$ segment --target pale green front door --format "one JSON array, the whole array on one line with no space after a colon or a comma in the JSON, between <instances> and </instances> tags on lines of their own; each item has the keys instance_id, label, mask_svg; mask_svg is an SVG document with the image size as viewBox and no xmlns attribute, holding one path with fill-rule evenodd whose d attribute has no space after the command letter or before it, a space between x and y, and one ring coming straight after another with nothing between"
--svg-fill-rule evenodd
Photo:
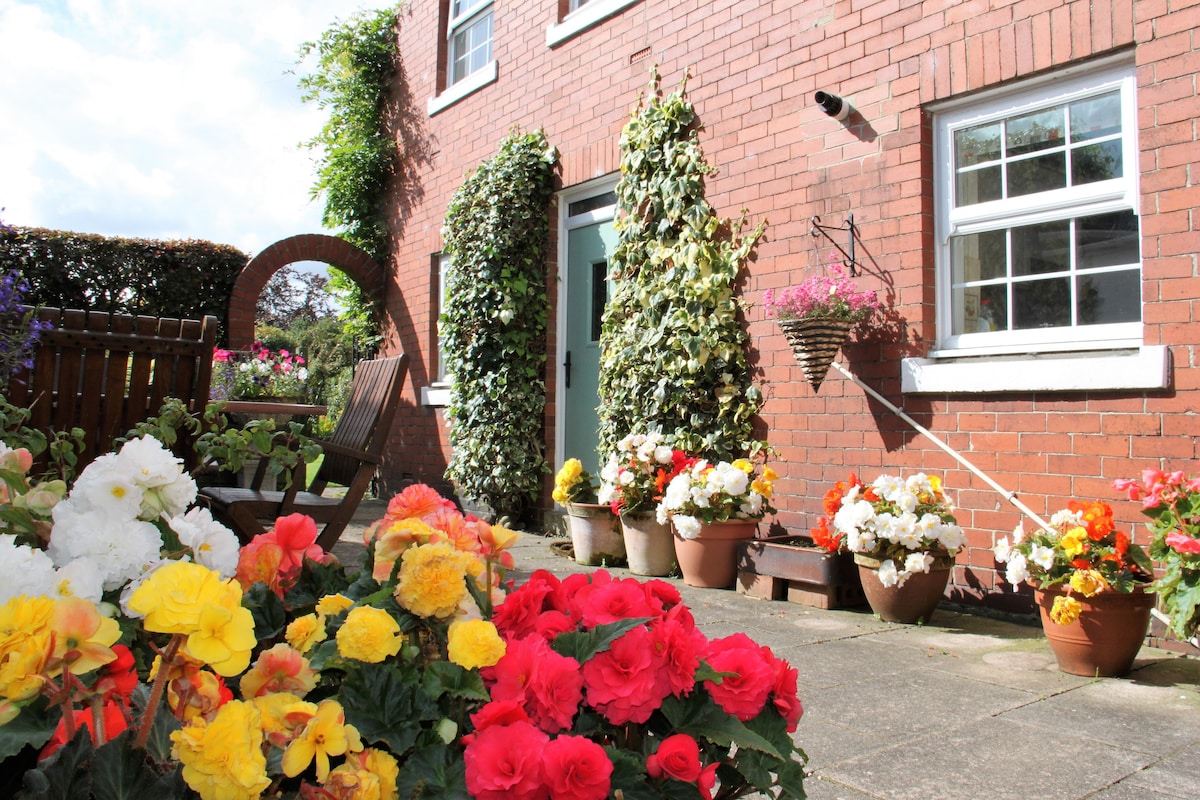
<instances>
[{"instance_id":1,"label":"pale green front door","mask_svg":"<svg viewBox=\"0 0 1200 800\"><path fill-rule=\"evenodd\" d=\"M562 416L564 458L578 458L586 469L596 475L601 467L598 451L598 402L599 341L602 314L607 298L607 255L616 243L616 232L609 220L568 230L565 311L565 338L560 354L559 376L564 386L564 412Z\"/></svg>"}]
</instances>

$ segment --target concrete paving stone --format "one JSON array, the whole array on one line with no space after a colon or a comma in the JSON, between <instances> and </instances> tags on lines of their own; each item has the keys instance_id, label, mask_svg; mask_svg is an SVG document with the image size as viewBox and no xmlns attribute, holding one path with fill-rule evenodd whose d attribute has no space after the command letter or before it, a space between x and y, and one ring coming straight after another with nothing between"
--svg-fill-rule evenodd
<instances>
[{"instance_id":1,"label":"concrete paving stone","mask_svg":"<svg viewBox=\"0 0 1200 800\"><path fill-rule=\"evenodd\" d=\"M875 800L876 796L867 794L840 784L835 781L819 778L815 776L811 776L805 780L804 786L808 800Z\"/></svg>"},{"instance_id":2,"label":"concrete paving stone","mask_svg":"<svg viewBox=\"0 0 1200 800\"><path fill-rule=\"evenodd\" d=\"M807 753L809 771L819 768L826 770L835 764L894 747L893 743L876 735L839 724L836 719L819 718L806 710L792 736L797 745Z\"/></svg>"},{"instance_id":3,"label":"concrete paving stone","mask_svg":"<svg viewBox=\"0 0 1200 800\"><path fill-rule=\"evenodd\" d=\"M807 714L897 743L930 733L954 729L971 720L983 719L1036 701L1037 694L988 685L957 676L920 669L883 676L873 676L869 661L859 661L855 669L859 680L801 695Z\"/></svg>"},{"instance_id":4,"label":"concrete paving stone","mask_svg":"<svg viewBox=\"0 0 1200 800\"><path fill-rule=\"evenodd\" d=\"M1006 720L1045 730L1064 731L1102 743L1154 756L1165 757L1185 747L1200 743L1200 694L1171 687L1144 685L1124 679L1098 679L1086 685L1007 712L1004 716Z\"/></svg>"},{"instance_id":5,"label":"concrete paving stone","mask_svg":"<svg viewBox=\"0 0 1200 800\"><path fill-rule=\"evenodd\" d=\"M1125 778L1095 796L1104 800L1121 800L1125 798L1154 797L1178 798L1192 800L1200 796L1200 744L1195 744L1150 765L1144 769Z\"/></svg>"},{"instance_id":6,"label":"concrete paving stone","mask_svg":"<svg viewBox=\"0 0 1200 800\"><path fill-rule=\"evenodd\" d=\"M1035 731L999 718L987 718L951 728L823 769L816 765L816 772L823 777L884 800L960 800L978 798L993 800L1077 800L1109 786L1144 767L1151 757L1107 745L1064 731L1062 725Z\"/></svg>"}]
</instances>

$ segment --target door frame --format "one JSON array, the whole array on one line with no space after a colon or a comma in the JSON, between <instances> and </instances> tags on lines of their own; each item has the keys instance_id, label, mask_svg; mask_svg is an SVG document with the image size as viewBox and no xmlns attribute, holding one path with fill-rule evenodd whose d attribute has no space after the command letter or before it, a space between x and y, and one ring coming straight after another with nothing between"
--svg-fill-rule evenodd
<instances>
[{"instance_id":1,"label":"door frame","mask_svg":"<svg viewBox=\"0 0 1200 800\"><path fill-rule=\"evenodd\" d=\"M606 206L574 216L568 216L569 204L613 191L619 178L619 174L613 173L561 190L558 194L558 240L557 255L558 287L556 299L556 335L554 352L547 357L553 357L553 373L555 377L555 409L560 411L554 418L554 472L561 468L565 455L565 443L563 419L565 419L565 387L562 377L562 351L566 336L566 322L564 313L568 291L568 237L571 230L614 219L616 214L616 205Z\"/></svg>"}]
</instances>

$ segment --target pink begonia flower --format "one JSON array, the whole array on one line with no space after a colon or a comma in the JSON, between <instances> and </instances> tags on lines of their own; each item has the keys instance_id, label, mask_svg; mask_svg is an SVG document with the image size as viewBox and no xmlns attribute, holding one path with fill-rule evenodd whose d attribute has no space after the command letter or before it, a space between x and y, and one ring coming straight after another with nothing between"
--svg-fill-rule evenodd
<instances>
[{"instance_id":1,"label":"pink begonia flower","mask_svg":"<svg viewBox=\"0 0 1200 800\"><path fill-rule=\"evenodd\" d=\"M1173 531L1167 535L1165 541L1167 545L1180 554L1195 555L1200 554L1200 540L1192 537L1179 531Z\"/></svg>"}]
</instances>

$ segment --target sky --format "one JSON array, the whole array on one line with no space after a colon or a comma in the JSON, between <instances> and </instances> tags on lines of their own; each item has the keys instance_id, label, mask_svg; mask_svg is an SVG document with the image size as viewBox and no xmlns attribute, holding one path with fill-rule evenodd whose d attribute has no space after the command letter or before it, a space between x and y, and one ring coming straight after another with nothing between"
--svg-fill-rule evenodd
<instances>
[{"instance_id":1,"label":"sky","mask_svg":"<svg viewBox=\"0 0 1200 800\"><path fill-rule=\"evenodd\" d=\"M253 255L279 239L301 233L321 232L321 200L311 199L316 154L298 145L318 133L326 118L315 103L303 103L297 81L308 69L296 63L301 43L317 39L335 20L347 20L356 10L385 7L383 0L0 0L0 217L6 224L140 238L205 240L232 245Z\"/></svg>"}]
</instances>

